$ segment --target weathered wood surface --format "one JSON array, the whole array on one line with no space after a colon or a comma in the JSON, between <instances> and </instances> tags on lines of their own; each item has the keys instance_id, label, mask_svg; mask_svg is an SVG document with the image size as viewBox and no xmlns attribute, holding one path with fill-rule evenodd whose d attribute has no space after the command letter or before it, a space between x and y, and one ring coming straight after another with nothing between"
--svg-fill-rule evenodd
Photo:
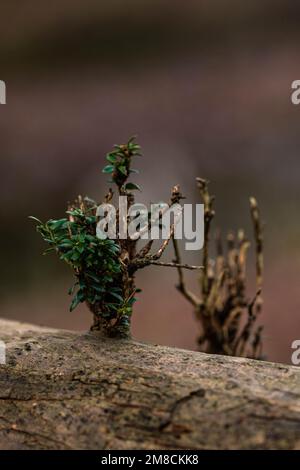
<instances>
[{"instance_id":1,"label":"weathered wood surface","mask_svg":"<svg viewBox=\"0 0 300 470\"><path fill-rule=\"evenodd\" d=\"M264 449L300 449L300 369L295 367L243 359L207 355L199 353L125 340L103 339L92 333L80 334L73 332L49 329L7 321L0 319L0 339L7 343L7 365L0 365L0 449Z\"/></svg>"}]
</instances>

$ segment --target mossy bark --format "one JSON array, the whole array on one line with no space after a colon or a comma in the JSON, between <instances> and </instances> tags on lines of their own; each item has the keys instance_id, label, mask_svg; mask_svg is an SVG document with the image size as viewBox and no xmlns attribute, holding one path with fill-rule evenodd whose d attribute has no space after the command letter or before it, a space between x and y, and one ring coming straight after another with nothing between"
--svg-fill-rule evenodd
<instances>
[{"instance_id":1,"label":"mossy bark","mask_svg":"<svg viewBox=\"0 0 300 470\"><path fill-rule=\"evenodd\" d=\"M136 341L104 338L96 332L82 334L74 332L54 330L2 320L0 324L0 339L6 342L7 350L7 364L0 366L0 449L264 449L300 449L300 368L234 357L217 356L142 343Z\"/></svg>"},{"instance_id":2,"label":"mossy bark","mask_svg":"<svg viewBox=\"0 0 300 470\"><path fill-rule=\"evenodd\" d=\"M93 322L90 328L91 332L97 332L102 336L107 338L124 339L128 339L131 337L130 326L130 317L126 315L120 318L117 317L109 320L107 320L103 317L103 313L100 307L96 304L92 305L88 303L88 306L93 315Z\"/></svg>"}]
</instances>

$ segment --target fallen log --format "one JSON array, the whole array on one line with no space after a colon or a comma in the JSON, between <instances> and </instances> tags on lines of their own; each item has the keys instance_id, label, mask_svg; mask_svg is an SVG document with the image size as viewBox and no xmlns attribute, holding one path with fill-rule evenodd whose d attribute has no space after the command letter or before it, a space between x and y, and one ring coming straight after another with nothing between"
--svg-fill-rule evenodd
<instances>
[{"instance_id":1,"label":"fallen log","mask_svg":"<svg viewBox=\"0 0 300 470\"><path fill-rule=\"evenodd\" d=\"M291 366L231 357L208 355L200 353L133 341L102 338L98 333L81 333L44 328L0 319L0 339L6 343L6 364L0 366L0 449L7 449L300 449L300 368Z\"/></svg>"}]
</instances>

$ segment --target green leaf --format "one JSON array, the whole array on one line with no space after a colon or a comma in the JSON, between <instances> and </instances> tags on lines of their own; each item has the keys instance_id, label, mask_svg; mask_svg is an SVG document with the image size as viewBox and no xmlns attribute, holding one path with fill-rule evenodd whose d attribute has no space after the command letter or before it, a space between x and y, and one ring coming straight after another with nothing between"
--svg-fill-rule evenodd
<instances>
[{"instance_id":1,"label":"green leaf","mask_svg":"<svg viewBox=\"0 0 300 470\"><path fill-rule=\"evenodd\" d=\"M51 220L47 223L51 230L55 230L62 229L66 228L68 223L68 220L64 218L64 219L55 220Z\"/></svg>"},{"instance_id":2,"label":"green leaf","mask_svg":"<svg viewBox=\"0 0 300 470\"><path fill-rule=\"evenodd\" d=\"M93 280L98 283L99 281L100 283L100 279L99 276L96 275L90 272L87 272L85 273L87 277L91 278Z\"/></svg>"},{"instance_id":3,"label":"green leaf","mask_svg":"<svg viewBox=\"0 0 300 470\"><path fill-rule=\"evenodd\" d=\"M33 216L28 216L28 218L34 221L40 223L38 224L43 224L39 219Z\"/></svg>"},{"instance_id":4,"label":"green leaf","mask_svg":"<svg viewBox=\"0 0 300 470\"><path fill-rule=\"evenodd\" d=\"M72 243L68 244L69 243L64 243L57 245L59 249L63 249L72 248L73 244L72 246Z\"/></svg>"},{"instance_id":5,"label":"green leaf","mask_svg":"<svg viewBox=\"0 0 300 470\"><path fill-rule=\"evenodd\" d=\"M43 255L46 255L50 252L56 250L54 249L56 248L52 247L47 249L43 252Z\"/></svg>"},{"instance_id":6,"label":"green leaf","mask_svg":"<svg viewBox=\"0 0 300 470\"><path fill-rule=\"evenodd\" d=\"M88 224L92 224L96 223L96 219L97 220L95 216L90 216L86 218L86 223Z\"/></svg>"},{"instance_id":7,"label":"green leaf","mask_svg":"<svg viewBox=\"0 0 300 470\"><path fill-rule=\"evenodd\" d=\"M127 176L127 170L125 166L123 165L122 165L118 167L118 171L120 172L125 176Z\"/></svg>"},{"instance_id":8,"label":"green leaf","mask_svg":"<svg viewBox=\"0 0 300 470\"><path fill-rule=\"evenodd\" d=\"M142 191L141 190L140 186L134 183L128 183L125 185L125 189L128 190L138 190Z\"/></svg>"},{"instance_id":9,"label":"green leaf","mask_svg":"<svg viewBox=\"0 0 300 470\"><path fill-rule=\"evenodd\" d=\"M118 311L119 309L119 308L118 304L110 303L106 303L106 306L113 310ZM106 315L104 314L106 316L110 316L108 312Z\"/></svg>"},{"instance_id":10,"label":"green leaf","mask_svg":"<svg viewBox=\"0 0 300 470\"><path fill-rule=\"evenodd\" d=\"M75 282L73 286L72 285L68 291L68 295L73 295L75 288L78 284L78 282Z\"/></svg>"},{"instance_id":11,"label":"green leaf","mask_svg":"<svg viewBox=\"0 0 300 470\"><path fill-rule=\"evenodd\" d=\"M111 287L110 291L113 292L122 293L122 289L119 287Z\"/></svg>"},{"instance_id":12,"label":"green leaf","mask_svg":"<svg viewBox=\"0 0 300 470\"><path fill-rule=\"evenodd\" d=\"M101 293L101 294L105 292L105 291L104 287L97 286L93 285L92 287L94 291L95 290L97 292Z\"/></svg>"},{"instance_id":13,"label":"green leaf","mask_svg":"<svg viewBox=\"0 0 300 470\"><path fill-rule=\"evenodd\" d=\"M73 299L70 306L70 312L71 312L78 306L81 301L78 295L78 293Z\"/></svg>"},{"instance_id":14,"label":"green leaf","mask_svg":"<svg viewBox=\"0 0 300 470\"><path fill-rule=\"evenodd\" d=\"M114 173L113 172L115 169L113 165L107 165L103 168L102 172L108 174Z\"/></svg>"},{"instance_id":15,"label":"green leaf","mask_svg":"<svg viewBox=\"0 0 300 470\"><path fill-rule=\"evenodd\" d=\"M114 292L109 292L109 294L118 300L119 300L120 303L123 303L123 297L120 295Z\"/></svg>"},{"instance_id":16,"label":"green leaf","mask_svg":"<svg viewBox=\"0 0 300 470\"><path fill-rule=\"evenodd\" d=\"M116 154L112 153L108 153L106 157L107 161L109 161L111 164L116 163L117 159L117 158Z\"/></svg>"},{"instance_id":17,"label":"green leaf","mask_svg":"<svg viewBox=\"0 0 300 470\"><path fill-rule=\"evenodd\" d=\"M72 254L71 258L73 262L74 261L78 261L79 260L81 256L80 253L79 254L76 250L75 252L71 252Z\"/></svg>"}]
</instances>

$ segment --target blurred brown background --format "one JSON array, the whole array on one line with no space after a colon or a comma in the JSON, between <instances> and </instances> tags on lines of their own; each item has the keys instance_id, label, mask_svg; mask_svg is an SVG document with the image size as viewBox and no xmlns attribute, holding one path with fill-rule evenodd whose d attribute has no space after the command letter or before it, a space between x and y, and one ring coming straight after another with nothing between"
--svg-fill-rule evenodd
<instances>
[{"instance_id":1,"label":"blurred brown background","mask_svg":"<svg viewBox=\"0 0 300 470\"><path fill-rule=\"evenodd\" d=\"M105 176L101 174L104 155L112 146L137 133L144 150L144 158L137 163L142 171L139 181L143 188L140 201L167 200L172 184L180 183L189 203L198 201L193 178L198 175L212 180L211 189L216 195L217 222L223 230L244 227L251 236L247 198L252 194L258 198L265 221L265 260L264 313L261 320L266 325L264 335L265 352L270 360L290 362L291 342L300 338L300 301L299 296L300 240L299 205L300 185L299 134L300 108L290 103L291 81L300 79L299 58L299 26L300 4L292 0L253 0L247 3L237 0L163 1L111 0L107 2L92 0L55 0L51 2L2 0L0 36L0 78L7 83L7 105L0 106L1 166L0 204L1 220L1 316L58 327L86 329L91 321L84 305L70 314L67 288L73 282L69 270L54 257L39 256L44 247L27 216L32 214L44 219L63 216L66 203L79 193L100 199L105 191ZM133 316L134 334L137 338L187 348L194 348L197 331L191 306L175 291L176 271L153 267L141 272L138 284L143 290ZM253 269L250 269L249 298L254 294ZM199 262L195 253L184 256L189 261ZM189 274L190 283L196 287L195 275Z\"/></svg>"}]
</instances>

